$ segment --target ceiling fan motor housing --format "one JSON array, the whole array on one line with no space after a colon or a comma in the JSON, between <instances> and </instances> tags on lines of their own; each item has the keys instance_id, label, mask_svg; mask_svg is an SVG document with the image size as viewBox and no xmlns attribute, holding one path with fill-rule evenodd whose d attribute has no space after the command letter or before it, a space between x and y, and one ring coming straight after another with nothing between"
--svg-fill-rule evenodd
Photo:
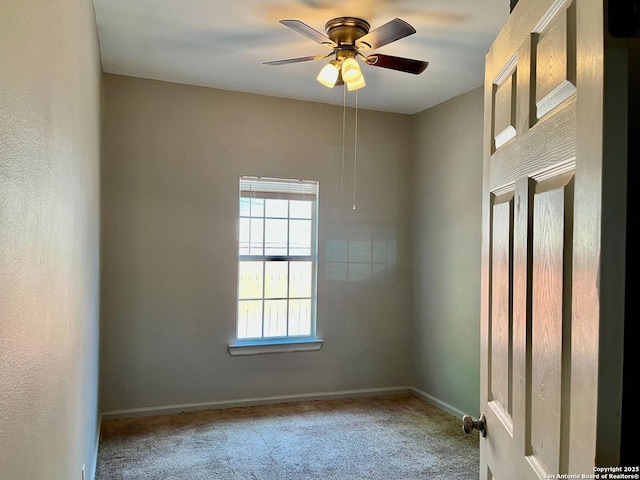
<instances>
[{"instance_id":1,"label":"ceiling fan motor housing","mask_svg":"<svg viewBox=\"0 0 640 480\"><path fill-rule=\"evenodd\" d=\"M326 23L325 28L328 37L340 47L342 46L349 47L355 47L356 40L368 33L371 25L365 20L353 17L339 17L331 20Z\"/></svg>"}]
</instances>

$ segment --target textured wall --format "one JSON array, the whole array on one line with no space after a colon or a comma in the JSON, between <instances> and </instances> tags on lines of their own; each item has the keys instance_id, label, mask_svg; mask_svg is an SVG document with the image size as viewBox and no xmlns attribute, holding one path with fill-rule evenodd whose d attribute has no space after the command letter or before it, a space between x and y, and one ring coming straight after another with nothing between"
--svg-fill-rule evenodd
<instances>
[{"instance_id":1,"label":"textured wall","mask_svg":"<svg viewBox=\"0 0 640 480\"><path fill-rule=\"evenodd\" d=\"M414 263L413 268L413 297L415 328L414 340L416 387L440 400L466 412L477 415L479 406L479 391L480 275L483 105L482 86L423 112L413 117L413 193L415 202L413 238Z\"/></svg>"},{"instance_id":2,"label":"textured wall","mask_svg":"<svg viewBox=\"0 0 640 480\"><path fill-rule=\"evenodd\" d=\"M342 108L333 106L108 75L104 79L105 99L103 185L102 396L104 411L261 397L407 385L409 378L410 293L408 220L409 138L409 116L360 110L358 120L357 210L352 209L354 111L347 112L347 160L344 171L344 192L340 187L342 171ZM318 333L326 342L318 352L231 357L226 348L235 336L237 253L238 181L240 175L253 175L320 180L319 227ZM347 279L326 268L327 246L347 242L383 242L394 254L384 272L369 278Z\"/></svg>"},{"instance_id":3,"label":"textured wall","mask_svg":"<svg viewBox=\"0 0 640 480\"><path fill-rule=\"evenodd\" d=\"M92 2L84 0L39 1L3 0L0 4L0 191L0 477L4 480L61 480L80 479L83 463L90 479L96 449L98 346L100 95L101 74Z\"/></svg>"}]
</instances>

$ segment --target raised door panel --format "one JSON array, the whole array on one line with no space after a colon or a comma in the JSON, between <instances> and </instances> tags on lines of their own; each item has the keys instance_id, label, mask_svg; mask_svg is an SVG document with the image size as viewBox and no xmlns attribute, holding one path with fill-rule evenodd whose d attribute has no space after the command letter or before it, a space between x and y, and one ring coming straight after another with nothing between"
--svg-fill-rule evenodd
<instances>
[{"instance_id":1,"label":"raised door panel","mask_svg":"<svg viewBox=\"0 0 640 480\"><path fill-rule=\"evenodd\" d=\"M512 249L513 227L513 193L509 193L495 199L493 208L492 249L492 278L491 301L490 344L490 397L491 407L499 417L508 431L512 432L512 368L513 364L512 349L512 317L511 313L512 299Z\"/></svg>"},{"instance_id":2,"label":"raised door panel","mask_svg":"<svg viewBox=\"0 0 640 480\"><path fill-rule=\"evenodd\" d=\"M534 39L535 84L536 115L539 120L576 93L576 25L576 10L574 4L569 4L568 8L564 8L568 2L558 2L533 30Z\"/></svg>"},{"instance_id":3,"label":"raised door panel","mask_svg":"<svg viewBox=\"0 0 640 480\"><path fill-rule=\"evenodd\" d=\"M527 343L530 347L527 353L526 376L530 379L525 399L527 416L525 434L527 459L536 472L542 477L556 474L567 470L567 446L570 375L571 276L573 207L572 174L566 174L538 183L535 188L533 200L532 240L531 304Z\"/></svg>"}]
</instances>

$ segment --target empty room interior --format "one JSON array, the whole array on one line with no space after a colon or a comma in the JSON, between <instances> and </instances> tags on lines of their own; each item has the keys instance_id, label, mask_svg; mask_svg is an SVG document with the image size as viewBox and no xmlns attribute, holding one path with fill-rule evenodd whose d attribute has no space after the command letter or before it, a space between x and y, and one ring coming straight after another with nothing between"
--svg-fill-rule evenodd
<instances>
[{"instance_id":1,"label":"empty room interior","mask_svg":"<svg viewBox=\"0 0 640 480\"><path fill-rule=\"evenodd\" d=\"M480 396L484 90L484 56L510 14L509 0L494 1L481 13L473 2L398 2L250 1L245 7L218 2L130 2L101 0L9 1L0 5L0 310L0 478L7 479L87 480L96 478L101 428L115 420L242 407L408 395L455 419L459 435L461 416L481 414ZM359 59L366 86L347 89L347 72L343 67L344 85L329 89L315 80L331 52L280 19L299 19L324 34L325 22L348 15L367 19L372 30L399 16L418 31L381 49L375 60ZM422 60L425 70L416 75L383 67L384 53ZM324 59L272 66L262 63L320 53ZM465 36L466 22L483 25Z\"/></svg>"}]
</instances>

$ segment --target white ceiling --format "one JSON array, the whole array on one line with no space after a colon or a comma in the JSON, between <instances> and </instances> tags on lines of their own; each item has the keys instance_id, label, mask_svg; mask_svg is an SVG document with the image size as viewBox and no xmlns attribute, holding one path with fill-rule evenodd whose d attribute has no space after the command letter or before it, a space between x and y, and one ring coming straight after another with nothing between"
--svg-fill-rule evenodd
<instances>
[{"instance_id":1,"label":"white ceiling","mask_svg":"<svg viewBox=\"0 0 640 480\"><path fill-rule=\"evenodd\" d=\"M329 59L275 66L262 65L268 61L331 53L328 49L278 22L283 19L297 19L323 33L325 23L334 17L353 16L368 20L372 30L397 17L413 25L417 33L382 47L373 52L428 61L430 66L421 74L416 75L360 64L368 86L358 92L358 107L412 115L482 84L485 54L509 14L509 0L185 0L94 0L103 70L109 73L288 98L343 105L343 88L327 89L314 79ZM353 104L355 92L348 92L347 102Z\"/></svg>"}]
</instances>

